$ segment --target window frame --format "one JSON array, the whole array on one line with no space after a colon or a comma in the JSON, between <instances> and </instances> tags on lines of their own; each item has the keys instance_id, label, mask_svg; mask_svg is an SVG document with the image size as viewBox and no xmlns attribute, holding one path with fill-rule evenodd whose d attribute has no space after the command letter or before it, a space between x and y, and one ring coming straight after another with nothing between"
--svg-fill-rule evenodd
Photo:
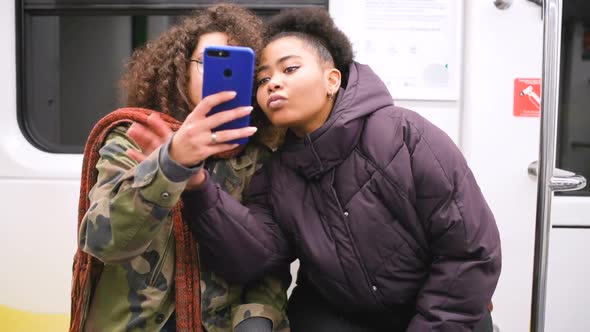
<instances>
[{"instance_id":1,"label":"window frame","mask_svg":"<svg viewBox=\"0 0 590 332\"><path fill-rule=\"evenodd\" d=\"M172 16L186 16L192 11L205 8L215 3L215 1L197 0L150 0L134 1L102 0L15 0L16 48L16 97L17 119L20 130L27 141L37 149L54 154L81 154L80 150L84 148L84 144L75 146L60 144L40 135L35 132L35 121L28 121L27 97L30 92L27 85L28 62L26 58L27 54L27 36L26 23L28 19L37 16L145 16L153 15ZM236 0L235 4L241 5L254 11L261 17L266 17L288 8L311 7L329 8L329 0L274 0L270 1L258 0Z\"/></svg>"}]
</instances>

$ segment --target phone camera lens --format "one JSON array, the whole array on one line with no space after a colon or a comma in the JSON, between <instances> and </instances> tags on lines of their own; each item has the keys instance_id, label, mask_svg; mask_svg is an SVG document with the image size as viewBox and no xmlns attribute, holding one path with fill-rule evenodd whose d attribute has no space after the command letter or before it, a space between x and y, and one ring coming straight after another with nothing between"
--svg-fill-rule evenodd
<instances>
[{"instance_id":1,"label":"phone camera lens","mask_svg":"<svg viewBox=\"0 0 590 332\"><path fill-rule=\"evenodd\" d=\"M224 76L228 78L230 78L232 75L233 74L231 69L228 68L224 70Z\"/></svg>"}]
</instances>

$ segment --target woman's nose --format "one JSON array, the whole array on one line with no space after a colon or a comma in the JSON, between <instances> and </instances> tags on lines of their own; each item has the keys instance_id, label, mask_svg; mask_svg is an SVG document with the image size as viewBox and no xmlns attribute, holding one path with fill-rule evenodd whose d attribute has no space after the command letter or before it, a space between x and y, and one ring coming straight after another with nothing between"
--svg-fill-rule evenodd
<instances>
[{"instance_id":1,"label":"woman's nose","mask_svg":"<svg viewBox=\"0 0 590 332\"><path fill-rule=\"evenodd\" d=\"M282 86L282 85L279 80L275 77L274 77L270 79L268 86L269 92L275 91L281 88Z\"/></svg>"}]
</instances>

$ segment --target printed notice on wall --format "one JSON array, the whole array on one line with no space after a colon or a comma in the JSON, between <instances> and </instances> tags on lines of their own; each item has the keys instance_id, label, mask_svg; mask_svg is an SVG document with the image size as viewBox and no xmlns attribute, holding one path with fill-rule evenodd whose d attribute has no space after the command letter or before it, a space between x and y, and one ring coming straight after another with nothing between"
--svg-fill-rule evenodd
<instances>
[{"instance_id":1,"label":"printed notice on wall","mask_svg":"<svg viewBox=\"0 0 590 332\"><path fill-rule=\"evenodd\" d=\"M353 43L356 61L370 65L388 87L395 99L438 100L457 100L459 96L461 56L461 40L463 1L451 0L355 0L351 1L332 2L330 7L331 13L337 24L349 37Z\"/></svg>"}]
</instances>

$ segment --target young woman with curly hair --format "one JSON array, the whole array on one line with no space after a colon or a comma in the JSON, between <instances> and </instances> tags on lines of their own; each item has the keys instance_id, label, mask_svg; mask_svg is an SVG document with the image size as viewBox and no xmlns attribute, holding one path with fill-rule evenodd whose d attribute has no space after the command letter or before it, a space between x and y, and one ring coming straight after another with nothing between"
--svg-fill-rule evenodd
<instances>
[{"instance_id":1,"label":"young woman with curly hair","mask_svg":"<svg viewBox=\"0 0 590 332\"><path fill-rule=\"evenodd\" d=\"M205 255L224 252L210 267L223 276L237 276L242 283L290 263L296 257L301 261L298 279L287 310L292 329L296 332L335 331L471 331L483 321L491 329L488 307L499 277L501 266L500 240L495 220L462 154L446 134L415 112L395 106L386 86L370 68L354 61L351 44L325 11L317 9L299 9L285 12L271 19L266 28L266 39L257 70L257 102L273 125L289 128L284 143L251 181L247 199L244 205L219 189L206 174L196 183L197 189L186 194L191 201L189 223ZM187 165L204 160L205 154L191 160ZM212 132L203 129L199 136L208 137ZM184 155L194 155L189 148Z\"/></svg>"},{"instance_id":2,"label":"young woman with curly hair","mask_svg":"<svg viewBox=\"0 0 590 332\"><path fill-rule=\"evenodd\" d=\"M244 107L205 117L210 108L235 96L230 92L216 94L203 99L201 95L203 80L203 49L210 45L237 45L250 47L258 51L261 45L261 22L253 13L236 5L216 5L196 13L170 29L141 49L134 52L122 81L128 107L149 110L146 123L120 124L107 134L95 167L98 172L96 183L88 195L90 207L84 216L80 228L80 249L104 264L92 288L86 308L77 322L83 331L176 331L175 307L180 309L174 295L176 266L175 237L171 215L175 204L182 200L184 207L193 204L183 196L200 180L199 169L204 166L212 173L211 177L231 195L239 200L253 174L270 155L271 150L265 146L271 136L264 136L265 127L244 146L225 144L209 144L202 149L212 156L205 165L195 162L204 159L198 150L190 155L194 160L186 161L175 156L193 143L185 139L203 128L214 128L216 124L250 114L252 108ZM288 323L284 314L289 278L261 277L245 286L231 282L237 278L224 279L208 270L208 265L225 254L216 252L209 256L200 255L200 277L202 327L178 325L181 330L216 332L288 331ZM218 132L220 141L254 135L256 127ZM180 127L176 134L161 118L160 113L176 119ZM147 133L150 144L138 137L136 133ZM181 218L187 218L184 210Z\"/></svg>"}]
</instances>

